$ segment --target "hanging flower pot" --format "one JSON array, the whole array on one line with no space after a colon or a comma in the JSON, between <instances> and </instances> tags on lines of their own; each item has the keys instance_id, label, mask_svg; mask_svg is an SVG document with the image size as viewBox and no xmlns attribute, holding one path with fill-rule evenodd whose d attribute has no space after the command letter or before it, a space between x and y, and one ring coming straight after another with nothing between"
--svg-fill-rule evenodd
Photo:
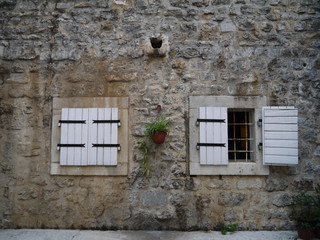
<instances>
[{"instance_id":1,"label":"hanging flower pot","mask_svg":"<svg viewBox=\"0 0 320 240\"><path fill-rule=\"evenodd\" d=\"M152 139L154 143L159 144L160 144L164 143L167 133L162 131L163 132L156 132L152 135Z\"/></svg>"},{"instance_id":2,"label":"hanging flower pot","mask_svg":"<svg viewBox=\"0 0 320 240\"><path fill-rule=\"evenodd\" d=\"M170 121L164 117L163 117L158 120L159 121L148 123L146 125L146 132L148 136L152 139L154 143L158 144L162 144L165 140L165 138L169 130Z\"/></svg>"}]
</instances>

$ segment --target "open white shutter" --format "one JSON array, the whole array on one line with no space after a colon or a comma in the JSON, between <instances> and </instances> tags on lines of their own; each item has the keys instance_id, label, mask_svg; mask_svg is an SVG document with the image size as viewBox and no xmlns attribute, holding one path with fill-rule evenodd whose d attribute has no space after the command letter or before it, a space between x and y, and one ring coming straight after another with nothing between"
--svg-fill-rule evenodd
<instances>
[{"instance_id":1,"label":"open white shutter","mask_svg":"<svg viewBox=\"0 0 320 240\"><path fill-rule=\"evenodd\" d=\"M228 158L227 119L227 107L199 107L199 117L197 121L199 124L199 142L197 146L200 151L200 165L228 165Z\"/></svg>"},{"instance_id":2,"label":"open white shutter","mask_svg":"<svg viewBox=\"0 0 320 240\"><path fill-rule=\"evenodd\" d=\"M83 135L85 135L85 130L83 130L87 128L87 121L82 120L86 120L83 114L83 109L79 108L63 108L61 114L61 119L59 123L61 127L61 134L59 147L60 149L60 165L81 165L82 159L86 154L87 148L86 139L83 138Z\"/></svg>"},{"instance_id":3,"label":"open white shutter","mask_svg":"<svg viewBox=\"0 0 320 240\"><path fill-rule=\"evenodd\" d=\"M262 131L263 143L263 161L264 165L291 165L298 164L298 111L293 107L262 107L262 119L263 127Z\"/></svg>"}]
</instances>

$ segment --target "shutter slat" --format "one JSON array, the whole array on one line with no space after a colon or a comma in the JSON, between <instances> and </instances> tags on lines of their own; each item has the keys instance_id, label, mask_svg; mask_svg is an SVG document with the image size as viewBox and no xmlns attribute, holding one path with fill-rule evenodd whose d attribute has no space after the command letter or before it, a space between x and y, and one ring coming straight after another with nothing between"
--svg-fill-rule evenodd
<instances>
[{"instance_id":1,"label":"shutter slat","mask_svg":"<svg viewBox=\"0 0 320 240\"><path fill-rule=\"evenodd\" d=\"M271 139L286 140L297 139L298 135L298 133L296 132L270 132L266 131L265 134L265 139L268 140L266 139Z\"/></svg>"},{"instance_id":2,"label":"shutter slat","mask_svg":"<svg viewBox=\"0 0 320 240\"><path fill-rule=\"evenodd\" d=\"M111 144L117 144L118 142L118 124L111 124ZM111 148L111 154L110 161L110 165L113 166L117 165L117 158L118 152L117 148ZM118 109L116 108L112 108L111 111L111 120L118 120Z\"/></svg>"},{"instance_id":3,"label":"shutter slat","mask_svg":"<svg viewBox=\"0 0 320 240\"><path fill-rule=\"evenodd\" d=\"M96 120L98 116L97 112L97 108L91 108L90 107L89 112L88 139L88 165L96 165L97 163L96 159L97 157L97 148L92 146L93 143L97 143L97 138L98 124L93 124L93 120Z\"/></svg>"},{"instance_id":4,"label":"shutter slat","mask_svg":"<svg viewBox=\"0 0 320 240\"><path fill-rule=\"evenodd\" d=\"M68 135L67 144L76 144L75 139L75 124L68 124ZM67 150L67 165L73 165L74 163L75 147L68 147ZM68 120L74 120L75 118L75 109L70 108L68 112Z\"/></svg>"},{"instance_id":5,"label":"shutter slat","mask_svg":"<svg viewBox=\"0 0 320 240\"><path fill-rule=\"evenodd\" d=\"M85 148L82 148L81 151L81 158L80 165L86 166L87 164L88 166L88 149L89 145L88 138L88 125L90 124L89 119L89 109L87 108L83 108L82 111L82 119L86 121L86 124L82 124L81 126L82 126L81 132L82 130L81 140L82 138L81 143L85 143Z\"/></svg>"},{"instance_id":6,"label":"shutter slat","mask_svg":"<svg viewBox=\"0 0 320 240\"><path fill-rule=\"evenodd\" d=\"M289 165L298 164L298 110L291 107L276 107L278 108L270 107L263 107L263 150L263 163L266 165Z\"/></svg>"},{"instance_id":7,"label":"shutter slat","mask_svg":"<svg viewBox=\"0 0 320 240\"><path fill-rule=\"evenodd\" d=\"M276 116L283 117L296 117L297 115L297 110L293 109L288 110L284 109L279 109L276 111L272 111L275 109L271 109L271 111L267 111L265 112L265 116L270 117L278 117Z\"/></svg>"},{"instance_id":8,"label":"shutter slat","mask_svg":"<svg viewBox=\"0 0 320 240\"><path fill-rule=\"evenodd\" d=\"M264 145L266 147L275 147L292 148L297 148L298 146L298 140L282 140L268 139L270 140L265 140Z\"/></svg>"},{"instance_id":9,"label":"shutter slat","mask_svg":"<svg viewBox=\"0 0 320 240\"><path fill-rule=\"evenodd\" d=\"M282 132L283 131L287 132L290 131L296 131L294 132L298 131L297 124L264 124L264 127L265 131L278 131Z\"/></svg>"},{"instance_id":10,"label":"shutter slat","mask_svg":"<svg viewBox=\"0 0 320 240\"><path fill-rule=\"evenodd\" d=\"M199 127L199 137L200 143L207 143L206 140L206 122L200 122ZM206 148L202 147L201 146L199 150L200 152L200 163L201 165L205 165L207 163L206 158L207 160L207 152ZM200 107L199 110L199 118L204 119L206 119L206 108L204 107Z\"/></svg>"},{"instance_id":11,"label":"shutter slat","mask_svg":"<svg viewBox=\"0 0 320 240\"><path fill-rule=\"evenodd\" d=\"M95 142L92 142L92 144L99 144L103 143L104 139L105 125L107 124L98 124L94 123L92 124L97 126L97 138ZM104 148L102 148L98 147L97 149L96 147L97 155L97 165L103 165L104 161ZM98 114L96 119L99 120L105 120L105 109L103 108L98 108L97 110L97 114Z\"/></svg>"},{"instance_id":12,"label":"shutter slat","mask_svg":"<svg viewBox=\"0 0 320 240\"><path fill-rule=\"evenodd\" d=\"M268 117L265 119L265 123L275 123L277 124L282 123L280 124L285 123L291 124L289 123L296 124L297 122L297 117L282 117L279 116L275 117ZM273 111L275 111L274 109Z\"/></svg>"},{"instance_id":13,"label":"shutter slat","mask_svg":"<svg viewBox=\"0 0 320 240\"><path fill-rule=\"evenodd\" d=\"M80 140L82 140L82 125L86 125L84 124L72 124L74 125L75 133L75 138L74 143L78 143L81 144L84 143ZM74 152L74 160L72 164L75 165L80 165L81 161L81 153L82 151L78 149L77 148ZM82 120L82 109L80 108L76 108L75 111L75 119L73 120Z\"/></svg>"},{"instance_id":14,"label":"shutter slat","mask_svg":"<svg viewBox=\"0 0 320 240\"><path fill-rule=\"evenodd\" d=\"M65 144L69 143L68 142L68 124L61 124L60 129L61 127L61 132L60 143ZM60 147L60 165L67 165L67 148L62 147L61 149ZM61 111L61 119L64 120L69 120L68 117L68 110L67 108L63 108Z\"/></svg>"},{"instance_id":15,"label":"shutter slat","mask_svg":"<svg viewBox=\"0 0 320 240\"><path fill-rule=\"evenodd\" d=\"M206 132L206 143L213 143L218 140L214 131L218 129L215 129L214 122L207 122L206 125L207 125ZM211 165L214 164L214 157L216 157L217 156L213 154L217 154L216 149L215 151L214 147L209 146L204 148L207 150L206 156L207 154L206 163L207 164ZM214 108L207 107L206 110L206 118L209 119L215 119L215 115Z\"/></svg>"},{"instance_id":16,"label":"shutter slat","mask_svg":"<svg viewBox=\"0 0 320 240\"><path fill-rule=\"evenodd\" d=\"M221 152L220 166L221 165L227 165L228 163L228 119L227 108L223 107L225 108L220 108L220 116L222 119L226 119L224 123L218 123L220 124L221 134L221 138L220 142L223 143L225 143L225 147L220 148Z\"/></svg>"},{"instance_id":17,"label":"shutter slat","mask_svg":"<svg viewBox=\"0 0 320 240\"><path fill-rule=\"evenodd\" d=\"M106 123L105 126L104 139L104 143L107 144L111 144L111 125L113 124ZM107 147L102 149L104 150L104 165L110 165L111 153L111 148ZM112 120L111 117L111 109L109 108L107 108L105 112L105 120Z\"/></svg>"},{"instance_id":18,"label":"shutter slat","mask_svg":"<svg viewBox=\"0 0 320 240\"><path fill-rule=\"evenodd\" d=\"M221 123L216 122L215 124L214 122L213 135L214 137L213 142L216 143L220 143L222 142L221 135ZM213 150L213 156L211 156L212 160L212 163L218 165L216 164L221 164L222 150L223 147L214 147ZM221 115L220 108L213 108L213 118L216 119L221 119Z\"/></svg>"},{"instance_id":19,"label":"shutter slat","mask_svg":"<svg viewBox=\"0 0 320 240\"><path fill-rule=\"evenodd\" d=\"M270 163L272 163L272 165L288 165L297 164L297 157L295 156L287 156L271 155L267 155L263 158L265 158L265 162Z\"/></svg>"},{"instance_id":20,"label":"shutter slat","mask_svg":"<svg viewBox=\"0 0 320 240\"><path fill-rule=\"evenodd\" d=\"M264 154L267 155L279 155L279 156L283 155L294 156L298 155L298 149L296 148L287 148L286 147L285 152L281 146L281 148L273 147L267 147L266 149L265 147Z\"/></svg>"}]
</instances>

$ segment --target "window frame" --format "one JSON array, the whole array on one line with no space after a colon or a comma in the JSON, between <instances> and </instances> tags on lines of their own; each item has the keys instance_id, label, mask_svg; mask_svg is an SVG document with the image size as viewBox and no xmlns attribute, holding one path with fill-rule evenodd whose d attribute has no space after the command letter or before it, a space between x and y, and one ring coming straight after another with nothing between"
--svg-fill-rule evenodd
<instances>
[{"instance_id":1,"label":"window frame","mask_svg":"<svg viewBox=\"0 0 320 240\"><path fill-rule=\"evenodd\" d=\"M255 123L262 117L262 107L268 105L266 96L189 96L189 157L190 175L269 175L269 166L263 165L262 156L262 151L258 149L258 145L262 140L262 128ZM229 109L253 109L252 118L253 124L253 130L254 144L253 148L254 154L251 162L230 162L228 159L228 165L200 165L200 156L199 152L196 148L197 143L199 140L199 130L196 125L196 121L198 117L198 107L226 107Z\"/></svg>"},{"instance_id":2,"label":"window frame","mask_svg":"<svg viewBox=\"0 0 320 240\"><path fill-rule=\"evenodd\" d=\"M53 98L52 106L51 147L50 175L89 175L95 176L97 175L124 176L128 174L129 146L128 110L129 102L127 97L72 97L68 98ZM121 149L118 153L117 162L117 166L106 166L102 165L92 166L64 166L60 165L60 153L57 149L57 145L60 141L61 130L59 126L59 121L61 118L61 112L62 108L118 108L118 117L121 121L121 127L118 128L118 141L121 145Z\"/></svg>"}]
</instances>

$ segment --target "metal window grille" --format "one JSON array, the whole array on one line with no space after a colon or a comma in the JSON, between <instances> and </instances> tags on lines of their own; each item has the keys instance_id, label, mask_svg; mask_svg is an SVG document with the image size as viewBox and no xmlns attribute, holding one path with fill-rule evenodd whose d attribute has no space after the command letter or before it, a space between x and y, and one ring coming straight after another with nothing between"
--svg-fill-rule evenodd
<instances>
[{"instance_id":1,"label":"metal window grille","mask_svg":"<svg viewBox=\"0 0 320 240\"><path fill-rule=\"evenodd\" d=\"M229 161L237 161L248 162L252 161L253 147L252 128L253 124L251 115L252 115L250 110L228 109L228 151Z\"/></svg>"}]
</instances>

